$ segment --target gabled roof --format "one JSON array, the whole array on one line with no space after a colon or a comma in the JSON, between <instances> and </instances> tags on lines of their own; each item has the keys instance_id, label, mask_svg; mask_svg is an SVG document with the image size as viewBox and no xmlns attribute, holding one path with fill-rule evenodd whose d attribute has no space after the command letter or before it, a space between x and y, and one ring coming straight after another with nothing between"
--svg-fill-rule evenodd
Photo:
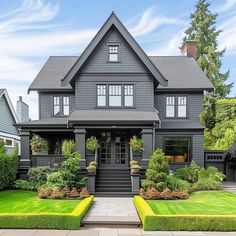
<instances>
[{"instance_id":1,"label":"gabled roof","mask_svg":"<svg viewBox=\"0 0 236 236\"><path fill-rule=\"evenodd\" d=\"M0 98L3 96L5 96L7 103L10 109L10 111L15 121L15 123L18 123L19 121L16 113L13 106L7 91L6 89L0 89Z\"/></svg>"},{"instance_id":2,"label":"gabled roof","mask_svg":"<svg viewBox=\"0 0 236 236\"><path fill-rule=\"evenodd\" d=\"M98 32L84 51L78 59L74 65L68 73L62 80L62 86L67 86L73 79L76 74L99 43L111 27L114 25L134 51L150 72L158 82L159 83L163 86L167 86L168 82L160 72L153 64L152 62L146 54L131 35L121 22L117 17L113 11L111 15L102 27Z\"/></svg>"}]
</instances>

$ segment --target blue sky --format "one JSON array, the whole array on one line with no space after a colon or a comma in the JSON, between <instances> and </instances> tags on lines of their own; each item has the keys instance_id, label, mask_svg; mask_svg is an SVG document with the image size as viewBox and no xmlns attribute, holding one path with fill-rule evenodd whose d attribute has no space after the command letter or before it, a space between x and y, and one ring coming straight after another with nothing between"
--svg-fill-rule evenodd
<instances>
[{"instance_id":1,"label":"blue sky","mask_svg":"<svg viewBox=\"0 0 236 236\"><path fill-rule=\"evenodd\" d=\"M30 106L30 115L32 119L37 119L38 115L37 98L37 93L34 92L27 96L27 89L32 81L39 71L42 66L50 55L80 55L83 50L111 13L114 10L118 16L148 55L180 55L179 46L184 35L183 32L188 26L190 12L194 11L194 6L197 0L126 0L92 0L52 0L48 1L44 0L0 0L0 88L7 88L14 106L19 95L24 97L23 98ZM222 72L230 68L231 75L228 82L236 81L236 0L210 0L211 6L211 10L218 13L217 28L224 30L219 38L219 48L227 48L223 62ZM236 96L236 83L230 95L231 96Z\"/></svg>"}]
</instances>

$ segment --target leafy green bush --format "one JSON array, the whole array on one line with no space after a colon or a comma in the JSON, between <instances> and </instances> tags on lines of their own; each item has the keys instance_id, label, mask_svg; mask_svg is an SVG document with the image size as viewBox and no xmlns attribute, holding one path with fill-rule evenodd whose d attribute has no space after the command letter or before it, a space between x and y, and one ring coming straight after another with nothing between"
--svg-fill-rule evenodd
<instances>
[{"instance_id":1,"label":"leafy green bush","mask_svg":"<svg viewBox=\"0 0 236 236\"><path fill-rule=\"evenodd\" d=\"M43 151L47 151L48 149L48 142L43 138L38 135L33 135L32 140L31 138L30 143L31 149L33 154L36 154Z\"/></svg>"},{"instance_id":2,"label":"leafy green bush","mask_svg":"<svg viewBox=\"0 0 236 236\"><path fill-rule=\"evenodd\" d=\"M32 167L34 168L30 168L28 172L29 180L30 181L36 182L40 182L45 183L47 180L48 175L52 173L54 170L55 172L55 170L49 167Z\"/></svg>"},{"instance_id":3,"label":"leafy green bush","mask_svg":"<svg viewBox=\"0 0 236 236\"><path fill-rule=\"evenodd\" d=\"M170 176L167 176L167 187L172 191L188 191L190 190L190 186L189 182L186 181L178 178L172 175L168 175Z\"/></svg>"},{"instance_id":4,"label":"leafy green bush","mask_svg":"<svg viewBox=\"0 0 236 236\"><path fill-rule=\"evenodd\" d=\"M181 179L185 180L191 183L193 183L197 182L200 169L202 169L194 162L196 161L191 161L190 165L188 166L186 165L185 167L177 169L176 172L176 176Z\"/></svg>"},{"instance_id":5,"label":"leafy green bush","mask_svg":"<svg viewBox=\"0 0 236 236\"><path fill-rule=\"evenodd\" d=\"M153 153L149 162L148 168L146 171L146 179L142 180L141 183L142 187L146 190L149 188L154 187L159 191L162 192L164 188L166 188L167 185L166 184L167 177L169 170L169 165L162 150L160 149L156 149Z\"/></svg>"},{"instance_id":6,"label":"leafy green bush","mask_svg":"<svg viewBox=\"0 0 236 236\"><path fill-rule=\"evenodd\" d=\"M140 152L144 150L143 147L144 141L141 139L137 138L137 136L133 136L130 140L129 144L131 148L135 151L139 151Z\"/></svg>"},{"instance_id":7,"label":"leafy green bush","mask_svg":"<svg viewBox=\"0 0 236 236\"><path fill-rule=\"evenodd\" d=\"M209 166L207 169L203 168L202 167L199 173L199 179L203 179L203 178L207 179L211 179L215 181L222 181L225 177L225 176L222 172L218 171L219 170L215 167Z\"/></svg>"},{"instance_id":8,"label":"leafy green bush","mask_svg":"<svg viewBox=\"0 0 236 236\"><path fill-rule=\"evenodd\" d=\"M55 187L56 189L56 187L60 189L64 188L65 187L65 183L63 174L60 172L55 172L51 173L50 175L48 175L47 179L47 183L46 185L51 187L53 188Z\"/></svg>"},{"instance_id":9,"label":"leafy green bush","mask_svg":"<svg viewBox=\"0 0 236 236\"><path fill-rule=\"evenodd\" d=\"M18 147L16 146L13 152L14 153L8 154L6 153L6 149L3 142L2 144L1 142L0 149L0 189L8 189L13 187L16 178L18 166Z\"/></svg>"},{"instance_id":10,"label":"leafy green bush","mask_svg":"<svg viewBox=\"0 0 236 236\"><path fill-rule=\"evenodd\" d=\"M37 184L37 182L22 180L16 180L15 183L14 187L17 189L25 190L36 191L40 188L42 184L40 183L42 182L38 182Z\"/></svg>"},{"instance_id":11,"label":"leafy green bush","mask_svg":"<svg viewBox=\"0 0 236 236\"><path fill-rule=\"evenodd\" d=\"M86 147L87 149L92 151L96 151L100 146L97 139L95 138L97 137L92 136L91 137L87 139L86 143Z\"/></svg>"},{"instance_id":12,"label":"leafy green bush","mask_svg":"<svg viewBox=\"0 0 236 236\"><path fill-rule=\"evenodd\" d=\"M76 151L76 145L74 141L75 140L64 140L63 144L62 145L62 154L67 157Z\"/></svg>"}]
</instances>

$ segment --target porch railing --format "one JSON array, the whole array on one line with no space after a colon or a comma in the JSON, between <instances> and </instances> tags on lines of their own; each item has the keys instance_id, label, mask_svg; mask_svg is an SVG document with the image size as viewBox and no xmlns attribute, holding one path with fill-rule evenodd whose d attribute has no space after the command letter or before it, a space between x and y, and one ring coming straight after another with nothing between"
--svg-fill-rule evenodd
<instances>
[{"instance_id":1,"label":"porch railing","mask_svg":"<svg viewBox=\"0 0 236 236\"><path fill-rule=\"evenodd\" d=\"M58 168L60 167L60 163L64 160L64 157L61 155L32 155L31 157L31 161L32 167L49 166L47 167L54 168Z\"/></svg>"}]
</instances>

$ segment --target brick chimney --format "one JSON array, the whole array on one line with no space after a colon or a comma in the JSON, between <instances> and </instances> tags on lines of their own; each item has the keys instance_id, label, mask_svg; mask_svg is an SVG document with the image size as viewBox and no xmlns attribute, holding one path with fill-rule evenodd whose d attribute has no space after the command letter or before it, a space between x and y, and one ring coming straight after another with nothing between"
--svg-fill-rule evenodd
<instances>
[{"instance_id":1,"label":"brick chimney","mask_svg":"<svg viewBox=\"0 0 236 236\"><path fill-rule=\"evenodd\" d=\"M186 40L182 47L181 48L181 52L182 54L187 56L188 57L193 57L195 60L197 57L197 41L195 40Z\"/></svg>"}]
</instances>

